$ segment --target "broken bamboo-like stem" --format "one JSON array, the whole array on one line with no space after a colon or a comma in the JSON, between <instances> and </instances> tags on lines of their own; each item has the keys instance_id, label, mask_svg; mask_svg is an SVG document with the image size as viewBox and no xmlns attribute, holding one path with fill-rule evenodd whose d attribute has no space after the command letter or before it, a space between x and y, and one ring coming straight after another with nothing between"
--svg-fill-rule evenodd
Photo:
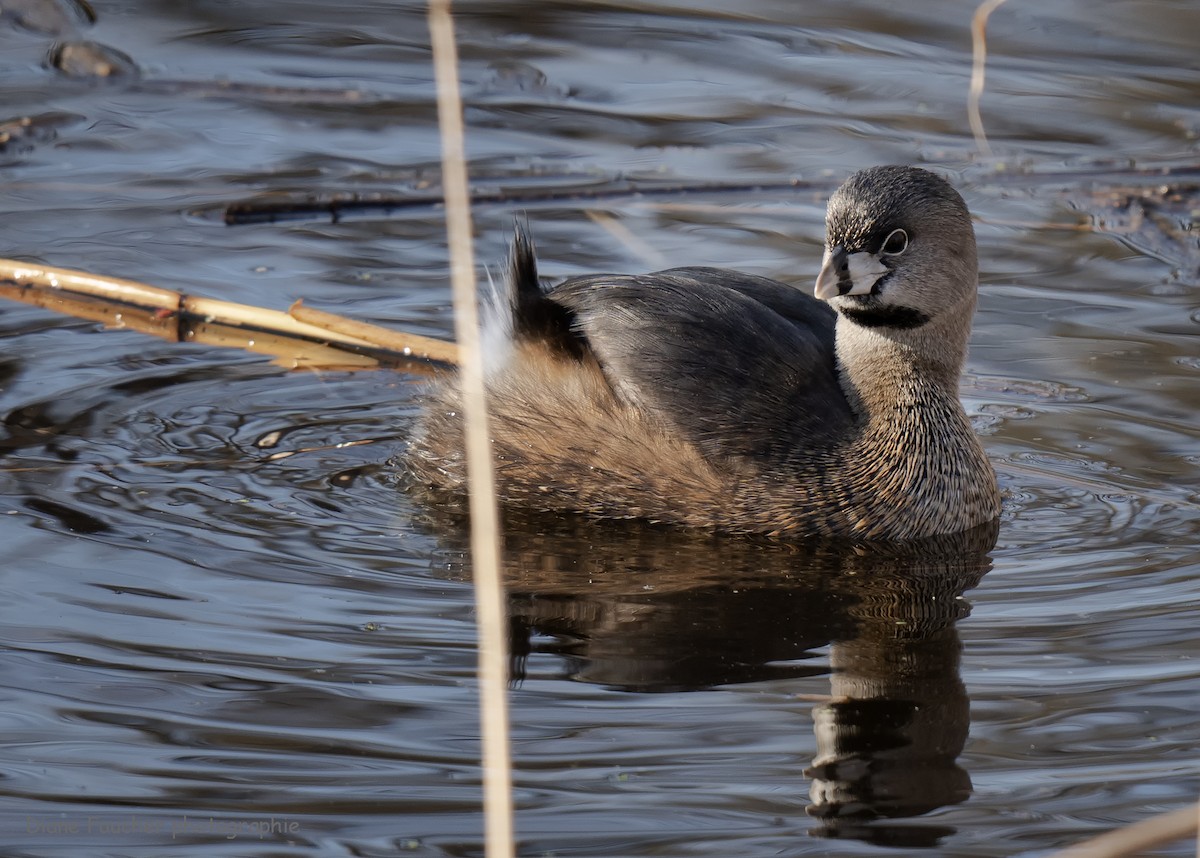
<instances>
[{"instance_id":1,"label":"broken bamboo-like stem","mask_svg":"<svg viewBox=\"0 0 1200 858\"><path fill-rule=\"evenodd\" d=\"M403 333L300 306L288 312L191 295L134 281L0 258L0 296L80 318L101 322L110 328L134 330L171 341L232 347L275 356L280 364L295 367L320 368L367 368L382 365L456 364L458 351L453 343Z\"/></svg>"},{"instance_id":2,"label":"broken bamboo-like stem","mask_svg":"<svg viewBox=\"0 0 1200 858\"><path fill-rule=\"evenodd\" d=\"M456 343L420 335L401 332L305 306L299 299L288 310L289 315L299 322L311 325L326 331L341 334L370 343L376 346L406 355L439 363L454 365L459 364L459 350Z\"/></svg>"}]
</instances>

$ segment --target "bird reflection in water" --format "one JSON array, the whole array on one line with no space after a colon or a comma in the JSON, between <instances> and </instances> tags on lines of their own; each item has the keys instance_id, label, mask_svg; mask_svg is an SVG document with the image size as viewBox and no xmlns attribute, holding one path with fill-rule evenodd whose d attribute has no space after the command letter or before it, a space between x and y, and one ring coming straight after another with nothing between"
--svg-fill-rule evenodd
<instances>
[{"instance_id":1,"label":"bird reflection in water","mask_svg":"<svg viewBox=\"0 0 1200 858\"><path fill-rule=\"evenodd\" d=\"M954 623L970 611L962 596L988 572L998 527L993 523L959 534L902 545L864 546L810 545L728 538L666 529L640 523L602 523L509 510L504 550L514 682L521 682L529 655L550 652L565 659L569 679L635 692L680 692L730 684L831 675L831 695L812 710L817 752L805 774L811 779L810 815L821 821L814 836L851 838L898 847L931 846L954 831L950 827L896 822L964 801L971 794L970 776L957 763L969 730L969 702L959 671L961 643ZM816 650L829 646L827 665Z\"/></svg>"}]
</instances>

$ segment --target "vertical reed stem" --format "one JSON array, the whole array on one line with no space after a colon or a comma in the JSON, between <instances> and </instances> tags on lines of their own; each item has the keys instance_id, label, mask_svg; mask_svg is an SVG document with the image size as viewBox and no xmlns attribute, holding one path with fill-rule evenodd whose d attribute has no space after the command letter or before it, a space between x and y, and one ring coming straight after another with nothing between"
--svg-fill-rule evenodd
<instances>
[{"instance_id":1,"label":"vertical reed stem","mask_svg":"<svg viewBox=\"0 0 1200 858\"><path fill-rule=\"evenodd\" d=\"M429 22L437 95L456 336L459 346L467 467L470 490L471 549L476 593L486 854L490 858L510 858L514 855L511 763L507 698L507 650L504 623L504 595L500 569L499 524L487 421L468 186L456 43L449 0L429 0Z\"/></svg>"}]
</instances>

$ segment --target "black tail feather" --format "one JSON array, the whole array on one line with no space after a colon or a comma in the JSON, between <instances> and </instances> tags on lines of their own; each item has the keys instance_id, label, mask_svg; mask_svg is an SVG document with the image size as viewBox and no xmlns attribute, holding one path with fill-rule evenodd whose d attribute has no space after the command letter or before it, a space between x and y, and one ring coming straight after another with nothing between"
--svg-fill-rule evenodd
<instances>
[{"instance_id":1,"label":"black tail feather","mask_svg":"<svg viewBox=\"0 0 1200 858\"><path fill-rule=\"evenodd\" d=\"M536 254L533 242L526 224L518 220L515 226L513 240L509 251L507 290L512 316L514 338L518 341L535 341L574 357L581 357L586 350L586 343L575 327L574 313L556 302L543 290L538 276Z\"/></svg>"},{"instance_id":2,"label":"black tail feather","mask_svg":"<svg viewBox=\"0 0 1200 858\"><path fill-rule=\"evenodd\" d=\"M514 224L514 233L509 252L507 288L515 331L522 334L526 328L526 319L532 315L536 317L538 306L546 300L539 281L535 248L526 223L519 220Z\"/></svg>"}]
</instances>

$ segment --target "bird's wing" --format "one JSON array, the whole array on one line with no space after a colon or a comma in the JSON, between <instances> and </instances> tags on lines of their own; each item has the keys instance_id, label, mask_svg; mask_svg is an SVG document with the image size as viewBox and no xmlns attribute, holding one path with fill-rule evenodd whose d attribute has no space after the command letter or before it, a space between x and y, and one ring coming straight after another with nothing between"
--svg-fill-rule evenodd
<instances>
[{"instance_id":1,"label":"bird's wing","mask_svg":"<svg viewBox=\"0 0 1200 858\"><path fill-rule=\"evenodd\" d=\"M617 395L697 445L707 457L783 457L798 446L826 444L851 427L855 419L838 381L833 346L833 312L813 298L774 281L713 269L691 268L640 276L597 275L571 279L550 291L546 298L569 312L574 330L597 360Z\"/></svg>"}]
</instances>

